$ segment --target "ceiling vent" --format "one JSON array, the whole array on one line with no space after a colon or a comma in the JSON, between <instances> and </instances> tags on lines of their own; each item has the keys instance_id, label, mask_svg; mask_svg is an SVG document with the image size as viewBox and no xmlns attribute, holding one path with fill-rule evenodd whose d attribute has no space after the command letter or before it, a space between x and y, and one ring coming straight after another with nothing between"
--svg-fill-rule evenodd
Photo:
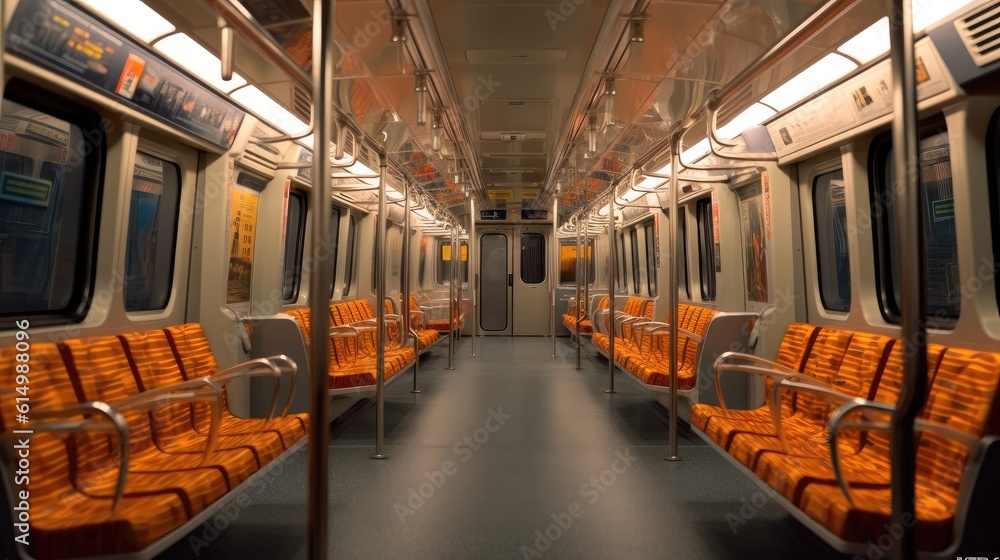
<instances>
[{"instance_id":1,"label":"ceiling vent","mask_svg":"<svg viewBox=\"0 0 1000 560\"><path fill-rule=\"evenodd\" d=\"M980 67L985 66L1000 59L1000 0L989 3L966 16L955 21L955 25L973 60Z\"/></svg>"},{"instance_id":2,"label":"ceiling vent","mask_svg":"<svg viewBox=\"0 0 1000 560\"><path fill-rule=\"evenodd\" d=\"M305 123L311 122L311 94L295 84L292 84L292 112Z\"/></svg>"}]
</instances>

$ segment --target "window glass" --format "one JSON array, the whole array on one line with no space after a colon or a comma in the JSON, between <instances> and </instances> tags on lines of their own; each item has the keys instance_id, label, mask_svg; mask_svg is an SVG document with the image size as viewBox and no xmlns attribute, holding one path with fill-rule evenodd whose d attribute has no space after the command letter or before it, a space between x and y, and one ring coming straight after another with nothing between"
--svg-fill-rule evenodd
<instances>
[{"instance_id":1,"label":"window glass","mask_svg":"<svg viewBox=\"0 0 1000 560\"><path fill-rule=\"evenodd\" d=\"M545 282L546 264L546 247L544 235L536 233L525 233L521 235L521 261L520 271L521 281L526 284L539 284Z\"/></svg>"},{"instance_id":2,"label":"window glass","mask_svg":"<svg viewBox=\"0 0 1000 560\"><path fill-rule=\"evenodd\" d=\"M139 151L133 171L126 251L124 293L126 311L138 311L164 309L168 301L172 284L180 190L180 174L178 165Z\"/></svg>"},{"instance_id":3,"label":"window glass","mask_svg":"<svg viewBox=\"0 0 1000 560\"><path fill-rule=\"evenodd\" d=\"M438 284L445 285L450 285L451 271L451 241L439 240L438 257L436 271L436 280ZM460 260L458 268L459 280L463 284L468 282L468 244L465 240L460 242L461 249Z\"/></svg>"},{"instance_id":4,"label":"window glass","mask_svg":"<svg viewBox=\"0 0 1000 560\"><path fill-rule=\"evenodd\" d=\"M711 198L697 200L696 209L698 234L699 268L701 299L705 301L716 301L716 262L718 257L714 240L713 213Z\"/></svg>"},{"instance_id":5,"label":"window glass","mask_svg":"<svg viewBox=\"0 0 1000 560\"><path fill-rule=\"evenodd\" d=\"M987 139L988 174L990 187L989 191L990 203L993 210L992 216L993 222L993 264L992 277L996 279L1000 270L1000 110L996 110L992 118ZM994 281L997 293L997 302L1000 302L1000 281ZM977 267L978 275L980 267Z\"/></svg>"},{"instance_id":6,"label":"window glass","mask_svg":"<svg viewBox=\"0 0 1000 560\"><path fill-rule=\"evenodd\" d=\"M356 230L357 226L355 216L350 213L347 236L344 283L343 285L342 296L349 296L352 285L355 267L356 241Z\"/></svg>"},{"instance_id":7,"label":"window glass","mask_svg":"<svg viewBox=\"0 0 1000 560\"><path fill-rule=\"evenodd\" d=\"M616 258L618 271L616 281L616 292L624 293L627 289L627 271L625 265L625 253L624 232L620 232L617 239L618 245Z\"/></svg>"},{"instance_id":8,"label":"window glass","mask_svg":"<svg viewBox=\"0 0 1000 560\"><path fill-rule=\"evenodd\" d=\"M561 239L560 246L560 285L575 285L577 282L577 267L583 267L583 262L578 259L576 239ZM595 276L593 254L594 243L591 239L586 251L588 256L589 283L593 284Z\"/></svg>"},{"instance_id":9,"label":"window glass","mask_svg":"<svg viewBox=\"0 0 1000 560\"><path fill-rule=\"evenodd\" d=\"M922 219L925 250L926 309L928 325L939 327L952 327L957 321L961 306L961 298L957 257L957 244L954 214L952 178L950 164L950 147L944 122L940 121L921 127L919 147L919 182L923 197ZM890 135L884 135L875 141L873 150L874 178L873 208L874 222L877 226L876 250L882 308L887 320L898 322L900 317L899 256L895 250L896 225L895 210L896 194L891 189L895 179L892 163L893 150Z\"/></svg>"},{"instance_id":10,"label":"window glass","mask_svg":"<svg viewBox=\"0 0 1000 560\"><path fill-rule=\"evenodd\" d=\"M8 96L2 102L0 126L5 138L0 149L0 293L0 316L39 317L31 324L64 322L61 318L78 319L85 314L92 284L91 270L96 242L96 221L99 186L97 175L103 164L104 131L96 116L67 102L39 103L36 99L48 97L35 90L19 95L26 87L15 82L8 85Z\"/></svg>"},{"instance_id":11,"label":"window glass","mask_svg":"<svg viewBox=\"0 0 1000 560\"><path fill-rule=\"evenodd\" d=\"M818 276L822 305L828 310L844 312L849 311L851 302L851 281L848 248L844 177L842 169L816 176L813 185L813 196Z\"/></svg>"},{"instance_id":12,"label":"window glass","mask_svg":"<svg viewBox=\"0 0 1000 560\"><path fill-rule=\"evenodd\" d=\"M651 297L657 297L657 283L656 252L657 242L656 244L657 233L654 227L654 222L650 221L644 225L644 231L646 254L647 281L648 293Z\"/></svg>"},{"instance_id":13,"label":"window glass","mask_svg":"<svg viewBox=\"0 0 1000 560\"><path fill-rule=\"evenodd\" d=\"M687 214L685 208L679 208L678 234L677 241L678 245L677 250L678 259L677 264L679 288L683 291L687 299L691 300L691 295L687 257L687 237L686 222Z\"/></svg>"},{"instance_id":14,"label":"window glass","mask_svg":"<svg viewBox=\"0 0 1000 560\"><path fill-rule=\"evenodd\" d=\"M638 236L637 228L633 228L629 234L631 249L630 253L631 257L632 280L633 286L633 293L640 294L640 266L639 259Z\"/></svg>"},{"instance_id":15,"label":"window glass","mask_svg":"<svg viewBox=\"0 0 1000 560\"><path fill-rule=\"evenodd\" d=\"M306 196L301 192L291 191L289 195L286 223L283 271L282 300L285 304L295 302L298 298L301 283L302 261L304 246L307 205Z\"/></svg>"},{"instance_id":16,"label":"window glass","mask_svg":"<svg viewBox=\"0 0 1000 560\"><path fill-rule=\"evenodd\" d=\"M319 252L317 256L329 258L332 263L332 268L330 280L330 299L333 299L336 288L336 273L340 226L341 210L336 207L331 207L330 226L329 236L326 242L329 249ZM312 270L316 270L315 266Z\"/></svg>"}]
</instances>

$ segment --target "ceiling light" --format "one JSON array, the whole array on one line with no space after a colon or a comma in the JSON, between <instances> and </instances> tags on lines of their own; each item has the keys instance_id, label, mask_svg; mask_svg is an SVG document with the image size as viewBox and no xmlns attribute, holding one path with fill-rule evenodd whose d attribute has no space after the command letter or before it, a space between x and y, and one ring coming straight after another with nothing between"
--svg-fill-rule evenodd
<instances>
[{"instance_id":1,"label":"ceiling light","mask_svg":"<svg viewBox=\"0 0 1000 560\"><path fill-rule=\"evenodd\" d=\"M246 107L258 116L288 134L293 134L304 132L309 126L300 120L293 114L254 86L247 86L237 90L232 94L232 98Z\"/></svg>"},{"instance_id":2,"label":"ceiling light","mask_svg":"<svg viewBox=\"0 0 1000 560\"><path fill-rule=\"evenodd\" d=\"M599 209L598 214L600 216L608 216L610 212L610 205L606 205Z\"/></svg>"},{"instance_id":3,"label":"ceiling light","mask_svg":"<svg viewBox=\"0 0 1000 560\"><path fill-rule=\"evenodd\" d=\"M436 153L440 151L442 146L443 126L443 120L440 107L434 109L434 113L432 126L433 132L431 150Z\"/></svg>"},{"instance_id":4,"label":"ceiling light","mask_svg":"<svg viewBox=\"0 0 1000 560\"><path fill-rule=\"evenodd\" d=\"M148 43L175 31L175 27L168 21L147 5L139 0L77 0L77 3L91 10L118 27L126 30L138 38Z\"/></svg>"},{"instance_id":5,"label":"ceiling light","mask_svg":"<svg viewBox=\"0 0 1000 560\"><path fill-rule=\"evenodd\" d=\"M415 90L417 98L417 125L426 125L428 88L427 83L427 75L425 71L422 72L418 71L415 77Z\"/></svg>"},{"instance_id":6,"label":"ceiling light","mask_svg":"<svg viewBox=\"0 0 1000 560\"><path fill-rule=\"evenodd\" d=\"M223 80L221 60L186 34L178 33L169 36L157 42L153 47L203 81L221 91L228 92L245 85L247 81L238 74L234 73L231 80Z\"/></svg>"},{"instance_id":7,"label":"ceiling light","mask_svg":"<svg viewBox=\"0 0 1000 560\"><path fill-rule=\"evenodd\" d=\"M763 98L761 102L778 110L783 110L830 84L852 71L857 67L855 63L841 55L834 53L830 53Z\"/></svg>"},{"instance_id":8,"label":"ceiling light","mask_svg":"<svg viewBox=\"0 0 1000 560\"><path fill-rule=\"evenodd\" d=\"M588 153L596 155L598 138L597 137L598 130L597 129L597 119L596 115L591 115L589 118L589 124L586 131L587 135L588 149Z\"/></svg>"},{"instance_id":9,"label":"ceiling light","mask_svg":"<svg viewBox=\"0 0 1000 560\"><path fill-rule=\"evenodd\" d=\"M615 78L610 76L605 79L604 98L604 126L613 126L616 124L615 117L615 98L616 94L615 87Z\"/></svg>"},{"instance_id":10,"label":"ceiling light","mask_svg":"<svg viewBox=\"0 0 1000 560\"><path fill-rule=\"evenodd\" d=\"M620 198L626 202L630 203L641 197L646 194L632 189L627 190Z\"/></svg>"},{"instance_id":11,"label":"ceiling light","mask_svg":"<svg viewBox=\"0 0 1000 560\"><path fill-rule=\"evenodd\" d=\"M935 1L926 0L921 2L914 2L913 7L913 18L914 32L917 33L944 19L944 18L972 3L975 0L955 0L947 2L939 0Z\"/></svg>"},{"instance_id":12,"label":"ceiling light","mask_svg":"<svg viewBox=\"0 0 1000 560\"><path fill-rule=\"evenodd\" d=\"M644 31L645 17L636 17L630 19L630 42L636 43L640 43L644 42Z\"/></svg>"},{"instance_id":13,"label":"ceiling light","mask_svg":"<svg viewBox=\"0 0 1000 560\"><path fill-rule=\"evenodd\" d=\"M716 131L719 138L726 140L732 139L739 135L744 131L760 124L775 114L774 110L760 103L756 103L734 118L727 124L721 127Z\"/></svg>"},{"instance_id":14,"label":"ceiling light","mask_svg":"<svg viewBox=\"0 0 1000 560\"><path fill-rule=\"evenodd\" d=\"M889 22L887 17L883 17L874 24L870 26L843 44L838 51L864 64L878 58L888 52L890 47L889 32Z\"/></svg>"},{"instance_id":15,"label":"ceiling light","mask_svg":"<svg viewBox=\"0 0 1000 560\"><path fill-rule=\"evenodd\" d=\"M691 163L707 155L711 151L708 140L707 138L690 147L681 154L681 159L686 162Z\"/></svg>"},{"instance_id":16,"label":"ceiling light","mask_svg":"<svg viewBox=\"0 0 1000 560\"><path fill-rule=\"evenodd\" d=\"M392 41L400 43L406 42L407 39L405 31L406 23L406 15L393 15L392 20Z\"/></svg>"}]
</instances>

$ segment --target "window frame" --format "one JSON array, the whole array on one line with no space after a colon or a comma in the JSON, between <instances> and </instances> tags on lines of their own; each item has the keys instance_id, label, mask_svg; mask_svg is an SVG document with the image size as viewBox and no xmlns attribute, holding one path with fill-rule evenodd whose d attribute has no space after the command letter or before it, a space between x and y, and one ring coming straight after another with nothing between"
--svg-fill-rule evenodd
<instances>
[{"instance_id":1,"label":"window frame","mask_svg":"<svg viewBox=\"0 0 1000 560\"><path fill-rule=\"evenodd\" d=\"M891 166L890 156L893 148L891 131L886 131L873 138L868 151L868 165L870 205L874 250L876 286L880 311L885 321L891 324L901 324L901 313L896 294L892 268L893 254L891 227L895 219L893 205L885 206L884 200ZM939 113L920 121L918 128L917 148L927 138L943 133L949 138L949 166L953 190L954 184L951 150L953 146L944 115ZM961 316L961 301L959 301L958 314L953 316L930 312L926 301L927 311L923 319L928 327L951 331L956 327ZM922 190L925 183L918 177L919 186ZM924 223L922 235L926 234L926 223ZM956 238L956 268L958 258ZM920 210L926 212L926 203ZM926 282L927 268L924 272ZM930 299L929 289L926 296Z\"/></svg>"},{"instance_id":2,"label":"window frame","mask_svg":"<svg viewBox=\"0 0 1000 560\"><path fill-rule=\"evenodd\" d=\"M547 245L545 234L537 232L521 232L520 237L521 243L528 237L541 239L541 242L537 245L541 252L541 265L540 269L541 277L536 281L531 281L525 280L525 251L519 250L519 258L518 275L522 284L529 285L537 285L544 284L548 279Z\"/></svg>"},{"instance_id":3,"label":"window frame","mask_svg":"<svg viewBox=\"0 0 1000 560\"><path fill-rule=\"evenodd\" d=\"M850 312L853 299L853 285L851 276L850 255L850 236L846 234L847 228L847 207L846 203L847 187L843 166L838 165L833 167L826 167L814 173L810 187L810 193L812 204L813 236L815 259L815 267L820 304L825 311L846 314ZM846 299L837 294L841 301L846 307L834 307L827 300L827 295L824 285L824 280L828 271L824 269L824 263L836 265L836 255L833 260L825 259L827 244L822 242L821 238L819 197L817 191L820 186L820 180L826 177L830 177L826 185L828 197L834 178L838 173L844 184L844 201L843 208L844 214L843 223L845 230L845 242L847 265L847 279L848 293ZM837 217L832 214L826 217L832 225L837 221ZM839 281L839 274L834 274L838 277L837 287L841 285ZM830 207L836 210L831 202Z\"/></svg>"},{"instance_id":4,"label":"window frame","mask_svg":"<svg viewBox=\"0 0 1000 560\"><path fill-rule=\"evenodd\" d=\"M710 302L717 302L718 292L716 261L718 257L715 252L713 213L713 200L711 196L695 200L696 220L698 235L699 278L701 301Z\"/></svg>"},{"instance_id":5,"label":"window frame","mask_svg":"<svg viewBox=\"0 0 1000 560\"><path fill-rule=\"evenodd\" d=\"M94 131L99 139L92 143L88 137L86 145L90 153L85 153L82 162L84 168L81 187L83 192L80 217L75 236L79 241L75 255L73 288L66 305L60 309L7 312L0 311L0 318L28 319L33 326L49 326L81 322L86 316L92 303L95 287L104 187L105 168L107 160L107 139L104 123L99 114L86 106L39 88L15 77L6 85L3 97L0 101L9 100L20 105L74 125L82 131Z\"/></svg>"},{"instance_id":6,"label":"window frame","mask_svg":"<svg viewBox=\"0 0 1000 560\"><path fill-rule=\"evenodd\" d=\"M122 295L124 308L127 313L161 312L169 308L173 292L174 276L178 255L178 247L181 206L183 198L183 177L184 173L180 163L175 158L165 157L161 154L156 154L140 145L133 153L133 173L132 178L134 182L135 161L142 156L157 159L165 166L170 165L175 169L177 182L176 187L176 206L174 210L172 227L171 244L169 254L169 267L166 275L167 279L166 292L162 305L151 307L130 309L127 297L127 287L123 287ZM126 239L125 244L126 252L124 264L126 277L128 272L129 254L129 248L131 237L132 212L133 208L133 197L137 192L134 187L134 183L129 184L129 204L128 219L126 225Z\"/></svg>"},{"instance_id":7,"label":"window frame","mask_svg":"<svg viewBox=\"0 0 1000 560\"><path fill-rule=\"evenodd\" d=\"M283 256L282 285L282 302L287 305L296 303L301 295L302 264L304 255L306 224L309 217L307 192L295 189L290 189L288 211L285 217L286 222L285 229L285 252ZM292 257L292 278L293 286L290 298L285 298L285 281L288 277L288 254L289 242L294 234L297 241L294 245L295 250ZM301 208L297 226L293 232L288 223L293 201Z\"/></svg>"}]
</instances>

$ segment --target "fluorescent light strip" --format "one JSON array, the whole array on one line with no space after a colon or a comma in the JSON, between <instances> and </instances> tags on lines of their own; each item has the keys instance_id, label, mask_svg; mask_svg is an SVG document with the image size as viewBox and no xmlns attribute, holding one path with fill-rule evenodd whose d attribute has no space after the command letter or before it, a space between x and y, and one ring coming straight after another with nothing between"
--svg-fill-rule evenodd
<instances>
[{"instance_id":1,"label":"fluorescent light strip","mask_svg":"<svg viewBox=\"0 0 1000 560\"><path fill-rule=\"evenodd\" d=\"M783 110L830 84L857 68L856 64L840 54L830 53L763 98L761 102L778 110Z\"/></svg>"},{"instance_id":2,"label":"fluorescent light strip","mask_svg":"<svg viewBox=\"0 0 1000 560\"><path fill-rule=\"evenodd\" d=\"M889 24L888 17L884 17L843 44L837 51L853 58L863 64L867 63L883 55L889 51Z\"/></svg>"},{"instance_id":3,"label":"fluorescent light strip","mask_svg":"<svg viewBox=\"0 0 1000 560\"><path fill-rule=\"evenodd\" d=\"M721 127L717 131L718 137L724 140L728 140L739 136L742 132L763 122L775 114L775 111L768 107L757 102L739 115L734 118L727 124Z\"/></svg>"},{"instance_id":4,"label":"fluorescent light strip","mask_svg":"<svg viewBox=\"0 0 1000 560\"><path fill-rule=\"evenodd\" d=\"M75 0L80 4L98 14L118 27L127 30L138 38L148 43L153 40L175 31L176 27L148 6L139 0Z\"/></svg>"},{"instance_id":5,"label":"fluorescent light strip","mask_svg":"<svg viewBox=\"0 0 1000 560\"><path fill-rule=\"evenodd\" d=\"M222 91L229 91L248 83L243 77L235 73L231 80L223 80L221 76L221 63L218 58L187 35L182 33L176 33L157 42L153 47L178 65L186 69L203 81Z\"/></svg>"},{"instance_id":6,"label":"fluorescent light strip","mask_svg":"<svg viewBox=\"0 0 1000 560\"><path fill-rule=\"evenodd\" d=\"M234 92L232 98L245 106L255 113L261 118L288 134L303 133L309 126L300 120L293 114L272 99L254 86L246 86Z\"/></svg>"},{"instance_id":7,"label":"fluorescent light strip","mask_svg":"<svg viewBox=\"0 0 1000 560\"><path fill-rule=\"evenodd\" d=\"M949 1L941 0L914 0L913 5L913 16L914 32L920 32L940 21L946 17L972 3L975 0L953 0Z\"/></svg>"}]
</instances>

